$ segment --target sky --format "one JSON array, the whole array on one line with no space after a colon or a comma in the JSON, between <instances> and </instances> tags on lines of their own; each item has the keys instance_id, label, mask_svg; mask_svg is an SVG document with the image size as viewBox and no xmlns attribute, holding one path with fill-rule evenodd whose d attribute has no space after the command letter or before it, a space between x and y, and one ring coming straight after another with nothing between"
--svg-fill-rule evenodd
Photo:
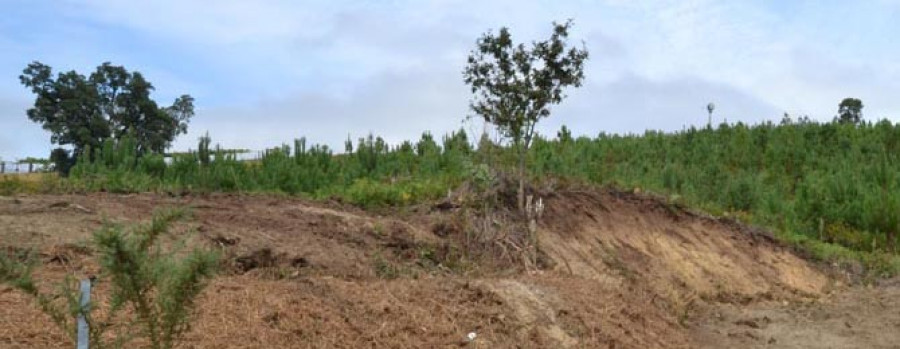
<instances>
[{"instance_id":1,"label":"sky","mask_svg":"<svg viewBox=\"0 0 900 349\"><path fill-rule=\"evenodd\" d=\"M482 121L468 119L471 93L461 77L467 56L482 33L508 26L515 41L528 43L548 37L554 21L575 20L569 39L590 51L583 87L567 90L567 97L537 129L550 136L564 124L576 135L607 133L641 133L647 130L675 131L707 123L706 104L715 103L714 121L757 123L766 120L779 121L785 112L825 121L834 117L840 100L849 96L864 100L864 118L900 121L900 0L751 0L658 0L536 1L514 0L242 1L160 0L156 1L70 0L0 0L0 158L9 161L29 156L46 157L51 149L50 134L26 118L34 97L17 79L27 64L38 60L60 71L75 70L87 75L106 60L140 72L157 87L152 97L164 106L185 92L195 97L196 112L187 133L174 141L173 150L195 149L198 137L207 132L224 147L262 150L301 137L342 150L344 140L374 133L393 143L418 138L426 130L438 135L461 128L474 135L483 129Z\"/></svg>"}]
</instances>

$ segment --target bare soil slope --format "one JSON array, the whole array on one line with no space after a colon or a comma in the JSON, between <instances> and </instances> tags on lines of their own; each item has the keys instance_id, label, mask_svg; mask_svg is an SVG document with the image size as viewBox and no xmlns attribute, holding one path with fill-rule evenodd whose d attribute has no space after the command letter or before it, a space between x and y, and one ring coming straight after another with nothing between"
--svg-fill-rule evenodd
<instances>
[{"instance_id":1,"label":"bare soil slope","mask_svg":"<svg viewBox=\"0 0 900 349\"><path fill-rule=\"evenodd\" d=\"M604 196L591 193L571 193L548 200L548 214L541 236L542 248L558 262L555 269L573 275L616 283L628 280L645 283L657 294L664 295L669 293L690 294L706 300L733 301L746 301L794 296L819 296L829 285L828 278L765 233L734 223L702 216L668 205L654 198L610 191Z\"/></svg>"},{"instance_id":2,"label":"bare soil slope","mask_svg":"<svg viewBox=\"0 0 900 349\"><path fill-rule=\"evenodd\" d=\"M0 248L33 248L42 252L44 265L37 274L49 282L69 273L88 275L97 271L89 261L91 250L83 248L91 233L105 221L125 222L148 219L156 206L192 206L195 217L181 228L195 230L190 243L219 247L228 255L226 274L216 280L204 293L195 327L187 338L186 348L349 347L433 347L522 348L555 347L675 348L771 345L797 348L804 338L787 329L802 316L795 304L812 304L809 309L835 313L810 320L828 324L856 309L853 296L829 295L838 284L760 232L674 209L654 199L629 193L561 193L546 198L547 208L539 228L540 245L553 267L537 272L449 266L458 250L453 238L436 229L436 223L454 212L427 209L379 216L346 206L287 198L231 195L185 196L92 194L88 195L0 198ZM66 345L64 334L50 327L28 298L5 286L0 286L0 348L40 348ZM769 309L771 322L785 325L753 328L751 337L740 319ZM848 344L876 329L874 323L847 333ZM468 332L478 333L475 342L464 341ZM846 299L828 307L822 299Z\"/></svg>"}]
</instances>

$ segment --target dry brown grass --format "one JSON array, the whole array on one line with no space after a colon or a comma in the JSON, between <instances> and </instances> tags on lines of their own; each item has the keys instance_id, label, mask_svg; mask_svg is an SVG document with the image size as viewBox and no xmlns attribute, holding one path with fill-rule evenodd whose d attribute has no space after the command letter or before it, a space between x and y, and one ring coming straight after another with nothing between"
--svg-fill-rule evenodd
<instances>
[{"instance_id":1,"label":"dry brown grass","mask_svg":"<svg viewBox=\"0 0 900 349\"><path fill-rule=\"evenodd\" d=\"M184 348L429 347L524 348L565 347L667 348L692 347L692 337L679 322L699 298L693 294L758 296L762 294L791 297L791 290L814 292L822 276L780 246L748 235L725 224L690 216L673 217L671 212L635 198L593 193L588 195L569 194L547 199L547 211L539 231L542 250L555 261L555 268L534 273L483 264L476 272L460 272L423 263L422 252L437 253L445 245L457 246L460 240L455 229L433 229L453 220L452 211L376 216L353 208L289 198L231 195L170 197L157 195L113 195L109 194L30 196L0 201L0 244L39 249L45 258L38 275L45 281L59 280L67 273L85 275L97 272L86 255L70 248L84 242L104 220L123 221L146 220L158 206L184 205L193 208L194 218L185 228L196 230L192 241L222 248L232 262L269 248L271 260L255 268L232 268L212 283L202 295L194 328L187 336ZM64 335L51 327L26 296L0 285L0 347L27 348L68 346ZM379 278L374 266L379 258L406 271L389 280ZM477 332L477 341L468 344L463 340L468 332ZM64 265L51 261L55 255L66 256Z\"/></svg>"},{"instance_id":2,"label":"dry brown grass","mask_svg":"<svg viewBox=\"0 0 900 349\"><path fill-rule=\"evenodd\" d=\"M0 195L27 194L43 193L52 192L58 185L58 175L55 173L24 173L22 174L0 174Z\"/></svg>"},{"instance_id":3,"label":"dry brown grass","mask_svg":"<svg viewBox=\"0 0 900 349\"><path fill-rule=\"evenodd\" d=\"M16 178L26 182L38 182L48 177L55 177L59 176L54 172L35 172L33 173L20 173L22 174L8 173L0 174L0 178L9 179Z\"/></svg>"}]
</instances>

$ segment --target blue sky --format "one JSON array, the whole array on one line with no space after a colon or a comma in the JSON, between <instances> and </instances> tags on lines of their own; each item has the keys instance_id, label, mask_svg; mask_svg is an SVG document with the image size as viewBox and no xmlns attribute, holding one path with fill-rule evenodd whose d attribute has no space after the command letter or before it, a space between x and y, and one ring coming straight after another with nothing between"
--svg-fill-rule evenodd
<instances>
[{"instance_id":1,"label":"blue sky","mask_svg":"<svg viewBox=\"0 0 900 349\"><path fill-rule=\"evenodd\" d=\"M574 18L573 40L584 41L591 54L585 86L569 92L569 97L539 129L549 134L565 123L577 134L594 135L600 132L642 132L647 129L674 130L705 123L707 102L717 103L716 119L751 122L778 120L784 112L828 121L842 98L851 96L863 99L865 118L900 120L900 0L838 1L714 1L710 0L492 1L216 1L164 0L158 1L0 0L0 158L11 160L28 156L45 157L50 151L49 135L24 115L33 98L17 79L26 64L36 59L60 70L74 69L86 74L105 60L142 72L157 88L154 96L162 105L187 92L196 98L197 113L188 133L175 142L175 149L194 148L198 136L208 131L222 146L261 149L302 137L340 149L343 140L373 132L393 142L417 137L426 129L438 134L462 127L474 133L482 129L481 123L464 123L469 95L461 77L466 55L482 32L508 25L516 40L529 41L547 36L551 22Z\"/></svg>"}]
</instances>

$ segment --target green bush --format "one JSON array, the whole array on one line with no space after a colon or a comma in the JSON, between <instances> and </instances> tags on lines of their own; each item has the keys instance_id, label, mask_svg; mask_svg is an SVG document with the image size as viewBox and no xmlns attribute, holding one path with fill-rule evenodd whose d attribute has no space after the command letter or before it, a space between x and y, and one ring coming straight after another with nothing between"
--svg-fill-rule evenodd
<instances>
[{"instance_id":1,"label":"green bush","mask_svg":"<svg viewBox=\"0 0 900 349\"><path fill-rule=\"evenodd\" d=\"M44 293L38 289L31 275L34 264L21 256L0 255L0 280L34 297L39 307L74 340L75 336L74 317L82 313L90 325L91 348L122 347L135 338L143 338L154 348L172 348L190 328L195 301L210 279L214 277L219 261L218 253L198 248L190 250L172 247L180 244L161 240L173 222L185 216L184 210L164 210L156 213L150 223L127 228L108 224L94 234L93 242L101 273L97 282L110 282L108 307L98 312L98 302L85 309L80 306L76 281L71 276L61 283L56 293ZM61 306L53 299L63 299L66 303Z\"/></svg>"}]
</instances>

